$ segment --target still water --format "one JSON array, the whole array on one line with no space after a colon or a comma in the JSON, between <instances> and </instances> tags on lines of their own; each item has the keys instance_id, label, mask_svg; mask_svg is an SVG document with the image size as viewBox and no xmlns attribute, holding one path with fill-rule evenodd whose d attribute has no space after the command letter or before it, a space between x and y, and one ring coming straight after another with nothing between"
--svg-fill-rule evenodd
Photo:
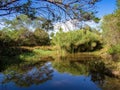
<instances>
[{"instance_id":1,"label":"still water","mask_svg":"<svg viewBox=\"0 0 120 90\"><path fill-rule=\"evenodd\" d=\"M0 90L120 90L120 85L119 80L111 78L110 77L105 75L104 70L105 68L103 63L101 62L92 62L87 63L75 62L55 61L53 62L41 62L34 64L28 64L26 63L12 66L7 68L3 71L0 74Z\"/></svg>"}]
</instances>

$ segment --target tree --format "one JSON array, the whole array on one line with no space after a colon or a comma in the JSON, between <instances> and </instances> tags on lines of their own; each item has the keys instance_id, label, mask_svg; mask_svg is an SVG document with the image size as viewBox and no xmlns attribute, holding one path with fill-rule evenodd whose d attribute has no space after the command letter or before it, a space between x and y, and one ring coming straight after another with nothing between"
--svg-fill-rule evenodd
<instances>
[{"instance_id":1,"label":"tree","mask_svg":"<svg viewBox=\"0 0 120 90\"><path fill-rule=\"evenodd\" d=\"M34 31L35 38L38 45L49 45L50 41L48 33L43 30L42 30L38 28Z\"/></svg>"},{"instance_id":2,"label":"tree","mask_svg":"<svg viewBox=\"0 0 120 90\"><path fill-rule=\"evenodd\" d=\"M36 45L36 41L34 35L34 33L25 28L19 28L21 29L17 30L18 35L17 38L17 42L16 40L17 44L17 45L24 46L35 46ZM15 29L14 31L16 31Z\"/></svg>"},{"instance_id":3,"label":"tree","mask_svg":"<svg viewBox=\"0 0 120 90\"><path fill-rule=\"evenodd\" d=\"M83 52L88 52L98 50L102 48L102 39L99 34L98 34L94 32L93 33L91 29L91 32L89 27L88 30L86 27L86 30L77 30L73 31L65 32L60 31L56 33L57 34L53 36L52 39L51 43L54 45L58 46L62 49L70 53Z\"/></svg>"},{"instance_id":4,"label":"tree","mask_svg":"<svg viewBox=\"0 0 120 90\"><path fill-rule=\"evenodd\" d=\"M48 29L52 29L53 25L51 24L53 23L42 18L37 18L33 20L31 20L27 15L23 15L23 14L19 16L18 16L14 19L12 20L4 19L5 23L6 21L7 27L3 28L2 31L3 32L5 33L1 33L0 39L0 43L2 43L1 45L6 43L9 47L10 45L17 46L15 45L20 46L28 46L43 45L48 45L50 41L48 33L46 32Z\"/></svg>"},{"instance_id":5,"label":"tree","mask_svg":"<svg viewBox=\"0 0 120 90\"><path fill-rule=\"evenodd\" d=\"M110 14L106 16L104 16L102 24L103 36L103 37L107 43L107 44L111 46L112 45L120 44L120 10L117 10L114 14Z\"/></svg>"},{"instance_id":6,"label":"tree","mask_svg":"<svg viewBox=\"0 0 120 90\"><path fill-rule=\"evenodd\" d=\"M83 20L83 16L84 17L87 19L91 19L91 16L94 12L94 6L96 3L97 2L101 0L24 0L26 1L20 0L0 0L0 16L3 16L13 14L11 15L16 14L16 15L20 14L24 14L27 15L33 19L37 16L41 17L45 17L43 18L53 20L58 20L63 19L61 20L68 19L74 19Z\"/></svg>"},{"instance_id":7,"label":"tree","mask_svg":"<svg viewBox=\"0 0 120 90\"><path fill-rule=\"evenodd\" d=\"M118 0L116 1L117 5L117 9L120 9L120 0Z\"/></svg>"},{"instance_id":8,"label":"tree","mask_svg":"<svg viewBox=\"0 0 120 90\"><path fill-rule=\"evenodd\" d=\"M7 28L10 28L14 30L19 30L21 28L25 28L31 31L33 31L37 28L40 28L46 30L44 31L53 30L53 25L51 21L52 20L47 20L43 18L39 17L37 17L37 18L33 20L26 15L22 14L20 15L15 18L11 20L7 19L3 19L2 22L3 20L6 24Z\"/></svg>"}]
</instances>

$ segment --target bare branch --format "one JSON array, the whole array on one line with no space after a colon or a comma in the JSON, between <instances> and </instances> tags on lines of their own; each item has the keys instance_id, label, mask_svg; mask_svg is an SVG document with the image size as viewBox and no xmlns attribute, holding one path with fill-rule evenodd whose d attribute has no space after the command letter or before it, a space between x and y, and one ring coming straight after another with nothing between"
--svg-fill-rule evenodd
<instances>
[{"instance_id":1,"label":"bare branch","mask_svg":"<svg viewBox=\"0 0 120 90\"><path fill-rule=\"evenodd\" d=\"M13 12L16 14L25 14L29 16L29 17L40 16L46 18L50 17L51 21L54 18L62 17L60 18L64 19L74 19L76 16L76 18L81 20L82 16L81 11L88 12L94 12L94 7L92 6L96 5L94 4L100 0L25 0L27 1L19 0L8 0L7 2L1 1L0 2L0 16L4 16L6 15L13 14ZM6 12L8 13L5 13Z\"/></svg>"},{"instance_id":2,"label":"bare branch","mask_svg":"<svg viewBox=\"0 0 120 90\"><path fill-rule=\"evenodd\" d=\"M21 1L19 0L10 0L10 2L8 2L2 5L0 5L0 8L7 7L7 6L12 4L18 1Z\"/></svg>"}]
</instances>

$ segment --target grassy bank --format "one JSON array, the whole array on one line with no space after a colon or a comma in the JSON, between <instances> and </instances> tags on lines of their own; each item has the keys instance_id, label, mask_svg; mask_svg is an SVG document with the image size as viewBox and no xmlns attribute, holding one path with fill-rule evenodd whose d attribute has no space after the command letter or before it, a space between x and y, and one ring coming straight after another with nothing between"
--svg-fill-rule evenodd
<instances>
[{"instance_id":1,"label":"grassy bank","mask_svg":"<svg viewBox=\"0 0 120 90\"><path fill-rule=\"evenodd\" d=\"M32 51L32 53L23 53L19 55L20 59L27 61L44 61L42 60L49 61L53 59L54 58L52 58L55 53L55 50L53 50L49 47L22 47L20 48L24 48Z\"/></svg>"}]
</instances>

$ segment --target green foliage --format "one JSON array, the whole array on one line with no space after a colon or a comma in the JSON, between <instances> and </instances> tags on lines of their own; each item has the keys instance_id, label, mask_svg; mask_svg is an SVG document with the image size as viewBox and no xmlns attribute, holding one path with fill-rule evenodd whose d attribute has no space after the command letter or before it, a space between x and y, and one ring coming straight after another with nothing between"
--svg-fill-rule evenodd
<instances>
[{"instance_id":1,"label":"green foliage","mask_svg":"<svg viewBox=\"0 0 120 90\"><path fill-rule=\"evenodd\" d=\"M117 5L117 9L120 9L120 0L116 0Z\"/></svg>"},{"instance_id":2,"label":"green foliage","mask_svg":"<svg viewBox=\"0 0 120 90\"><path fill-rule=\"evenodd\" d=\"M119 26L120 22L120 10L118 10L113 14L109 14L111 15L104 16L102 23L103 37L106 43L111 46L111 45L115 45L120 43L120 24Z\"/></svg>"},{"instance_id":3,"label":"green foliage","mask_svg":"<svg viewBox=\"0 0 120 90\"><path fill-rule=\"evenodd\" d=\"M94 17L93 20L94 22L99 23L100 19L101 18Z\"/></svg>"},{"instance_id":4,"label":"green foliage","mask_svg":"<svg viewBox=\"0 0 120 90\"><path fill-rule=\"evenodd\" d=\"M32 46L41 45L39 46L44 45L48 45L50 41L48 33L43 30L39 29L37 29L33 32L32 32L25 28L21 28L18 30L8 30L10 29L2 30L0 32L0 45L3 46Z\"/></svg>"},{"instance_id":5,"label":"green foliage","mask_svg":"<svg viewBox=\"0 0 120 90\"><path fill-rule=\"evenodd\" d=\"M46 20L42 21L43 23L42 22L42 27L41 28L47 31L52 30L53 30L53 25L51 20Z\"/></svg>"},{"instance_id":6,"label":"green foliage","mask_svg":"<svg viewBox=\"0 0 120 90\"><path fill-rule=\"evenodd\" d=\"M54 51L48 50L36 49L34 49L33 52L38 55L45 56L47 56L48 54L48 56Z\"/></svg>"},{"instance_id":7,"label":"green foliage","mask_svg":"<svg viewBox=\"0 0 120 90\"><path fill-rule=\"evenodd\" d=\"M52 44L56 45L61 47L61 49L64 49L68 52L80 52L93 51L101 48L102 46L102 41L100 36L99 35L88 30L78 30L74 31L64 32L61 31L57 33L56 34L52 39Z\"/></svg>"},{"instance_id":8,"label":"green foliage","mask_svg":"<svg viewBox=\"0 0 120 90\"><path fill-rule=\"evenodd\" d=\"M40 18L40 17L33 20L26 15L22 14L18 16L12 20L4 19L3 20L5 23L7 27L3 28L4 29L0 31L0 42L2 46L28 46L43 45L48 45L50 41L48 33L46 31L50 29L52 29L52 23L49 19L49 21L43 18ZM30 29L31 27L33 30ZM35 28L35 31L33 31L34 30Z\"/></svg>"},{"instance_id":9,"label":"green foliage","mask_svg":"<svg viewBox=\"0 0 120 90\"><path fill-rule=\"evenodd\" d=\"M18 16L12 20L4 19L2 19L6 24L8 28L16 30L19 30L21 28L29 29L29 30L33 29L40 28L46 31L51 30L53 30L53 25L51 21L52 20L47 20L47 19L40 17L36 17L33 21L30 17L29 19L29 16L22 14Z\"/></svg>"},{"instance_id":10,"label":"green foliage","mask_svg":"<svg viewBox=\"0 0 120 90\"><path fill-rule=\"evenodd\" d=\"M109 48L108 53L111 54L118 54L119 53L120 55L120 44L116 44L118 45L111 46L111 48Z\"/></svg>"},{"instance_id":11,"label":"green foliage","mask_svg":"<svg viewBox=\"0 0 120 90\"><path fill-rule=\"evenodd\" d=\"M54 61L52 64L52 65L55 69L61 73L69 73L76 76L79 75L88 75L88 69L85 65L78 62L73 62L65 61L67 62L63 61Z\"/></svg>"},{"instance_id":12,"label":"green foliage","mask_svg":"<svg viewBox=\"0 0 120 90\"><path fill-rule=\"evenodd\" d=\"M49 45L50 40L49 37L48 33L43 30L39 29L36 29L34 33L36 41L38 45Z\"/></svg>"},{"instance_id":13,"label":"green foliage","mask_svg":"<svg viewBox=\"0 0 120 90\"><path fill-rule=\"evenodd\" d=\"M13 45L14 41L13 40L14 36L11 35L15 32L11 32L10 30L6 31L8 30L3 31L5 30L1 31L0 32L0 46L9 46Z\"/></svg>"}]
</instances>

